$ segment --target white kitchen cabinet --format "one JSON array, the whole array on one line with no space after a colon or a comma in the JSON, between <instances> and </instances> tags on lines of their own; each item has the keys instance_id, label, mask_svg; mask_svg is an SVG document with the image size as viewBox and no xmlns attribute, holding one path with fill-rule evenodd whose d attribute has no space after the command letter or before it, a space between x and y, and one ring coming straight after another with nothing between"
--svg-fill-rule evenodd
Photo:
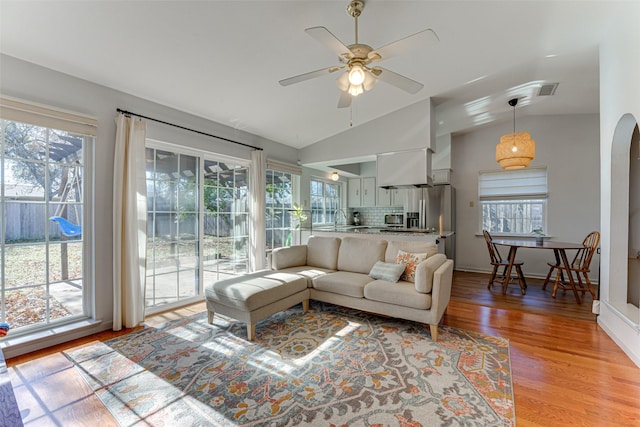
<instances>
[{"instance_id":1,"label":"white kitchen cabinet","mask_svg":"<svg viewBox=\"0 0 640 427\"><path fill-rule=\"evenodd\" d=\"M384 207L388 206L392 206L392 201L391 203L392 195L392 189L382 188L378 188L377 191L377 206L381 206Z\"/></svg>"},{"instance_id":2,"label":"white kitchen cabinet","mask_svg":"<svg viewBox=\"0 0 640 427\"><path fill-rule=\"evenodd\" d=\"M404 204L405 195L407 190L405 189L395 189L377 188L377 202L376 206L383 207L391 206L396 207L402 207Z\"/></svg>"},{"instance_id":3,"label":"white kitchen cabinet","mask_svg":"<svg viewBox=\"0 0 640 427\"><path fill-rule=\"evenodd\" d=\"M376 206L376 180L373 176L368 178L362 178L362 202L361 206Z\"/></svg>"},{"instance_id":4,"label":"white kitchen cabinet","mask_svg":"<svg viewBox=\"0 0 640 427\"><path fill-rule=\"evenodd\" d=\"M400 207L404 206L405 201L408 190L404 189L395 188L390 190L391 192L391 206L395 206Z\"/></svg>"},{"instance_id":5,"label":"white kitchen cabinet","mask_svg":"<svg viewBox=\"0 0 640 427\"><path fill-rule=\"evenodd\" d=\"M352 208L359 207L371 207L376 206L376 186L374 177L364 178L350 179L348 182L348 207Z\"/></svg>"},{"instance_id":6,"label":"white kitchen cabinet","mask_svg":"<svg viewBox=\"0 0 640 427\"><path fill-rule=\"evenodd\" d=\"M348 193L347 203L349 208L357 207L361 207L361 179L349 179L348 184L347 195Z\"/></svg>"}]
</instances>

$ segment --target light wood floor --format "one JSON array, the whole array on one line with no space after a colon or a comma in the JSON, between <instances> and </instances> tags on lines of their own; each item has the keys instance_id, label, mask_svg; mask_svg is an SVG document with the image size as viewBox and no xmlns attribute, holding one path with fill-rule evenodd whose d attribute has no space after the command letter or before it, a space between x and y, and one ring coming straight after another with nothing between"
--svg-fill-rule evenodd
<instances>
[{"instance_id":1,"label":"light wood floor","mask_svg":"<svg viewBox=\"0 0 640 427\"><path fill-rule=\"evenodd\" d=\"M552 299L550 289L542 292L539 280L528 279L527 296L520 295L519 289L510 289L505 297L497 288L490 292L486 287L489 275L455 272L451 304L442 323L452 326L508 338L510 346L517 422L519 426L640 426L640 371L597 325L591 312L591 298L587 297L584 304L578 307L572 294ZM101 403L91 392L61 352L68 348L121 335L131 330L118 333L106 332L7 361L16 395L26 426L116 426L115 421ZM176 311L162 314L146 320L150 326L203 311L205 305L201 303Z\"/></svg>"}]
</instances>

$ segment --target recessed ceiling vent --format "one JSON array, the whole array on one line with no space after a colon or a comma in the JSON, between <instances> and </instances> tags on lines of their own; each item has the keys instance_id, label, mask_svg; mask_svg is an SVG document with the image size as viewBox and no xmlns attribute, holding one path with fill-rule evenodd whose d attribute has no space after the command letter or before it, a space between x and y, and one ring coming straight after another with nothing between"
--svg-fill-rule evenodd
<instances>
[{"instance_id":1,"label":"recessed ceiling vent","mask_svg":"<svg viewBox=\"0 0 640 427\"><path fill-rule=\"evenodd\" d=\"M551 83L549 84L545 84L541 86L538 92L538 96L550 96L554 95L559 84L560 83Z\"/></svg>"}]
</instances>

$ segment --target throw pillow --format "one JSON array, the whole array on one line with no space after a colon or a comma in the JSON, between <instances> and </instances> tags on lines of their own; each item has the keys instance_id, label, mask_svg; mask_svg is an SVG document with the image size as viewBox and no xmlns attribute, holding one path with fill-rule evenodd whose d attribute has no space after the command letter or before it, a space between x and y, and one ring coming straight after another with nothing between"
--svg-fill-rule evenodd
<instances>
[{"instance_id":1,"label":"throw pillow","mask_svg":"<svg viewBox=\"0 0 640 427\"><path fill-rule=\"evenodd\" d=\"M401 264L392 263L388 263L381 261L377 261L372 268L369 274L371 278L379 280L383 280L391 282L397 282L405 270L405 266Z\"/></svg>"},{"instance_id":2,"label":"throw pillow","mask_svg":"<svg viewBox=\"0 0 640 427\"><path fill-rule=\"evenodd\" d=\"M403 273L399 279L410 282L415 283L415 273L417 265L427 257L427 253L411 253L399 250L396 259L396 263L399 264L404 265L405 268Z\"/></svg>"}]
</instances>

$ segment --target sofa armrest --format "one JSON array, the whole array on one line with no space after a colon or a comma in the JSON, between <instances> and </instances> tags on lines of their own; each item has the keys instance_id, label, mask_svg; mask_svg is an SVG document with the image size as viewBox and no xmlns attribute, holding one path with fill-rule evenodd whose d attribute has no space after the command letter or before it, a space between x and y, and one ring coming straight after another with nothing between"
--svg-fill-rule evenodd
<instances>
[{"instance_id":1,"label":"sofa armrest","mask_svg":"<svg viewBox=\"0 0 640 427\"><path fill-rule=\"evenodd\" d=\"M299 246L283 247L274 249L271 254L271 268L274 270L278 270L286 268L306 265L307 261L307 245L297 245Z\"/></svg>"},{"instance_id":2,"label":"sofa armrest","mask_svg":"<svg viewBox=\"0 0 640 427\"><path fill-rule=\"evenodd\" d=\"M433 277L435 272L447 259L445 254L436 254L429 257L418 264L416 268L415 277L415 288L417 292L424 293L431 293L433 285Z\"/></svg>"},{"instance_id":3,"label":"sofa armrest","mask_svg":"<svg viewBox=\"0 0 640 427\"><path fill-rule=\"evenodd\" d=\"M448 306L450 300L453 274L453 260L447 259L434 273L433 282L431 314L432 312L432 320L431 324L438 324L441 318Z\"/></svg>"}]
</instances>

